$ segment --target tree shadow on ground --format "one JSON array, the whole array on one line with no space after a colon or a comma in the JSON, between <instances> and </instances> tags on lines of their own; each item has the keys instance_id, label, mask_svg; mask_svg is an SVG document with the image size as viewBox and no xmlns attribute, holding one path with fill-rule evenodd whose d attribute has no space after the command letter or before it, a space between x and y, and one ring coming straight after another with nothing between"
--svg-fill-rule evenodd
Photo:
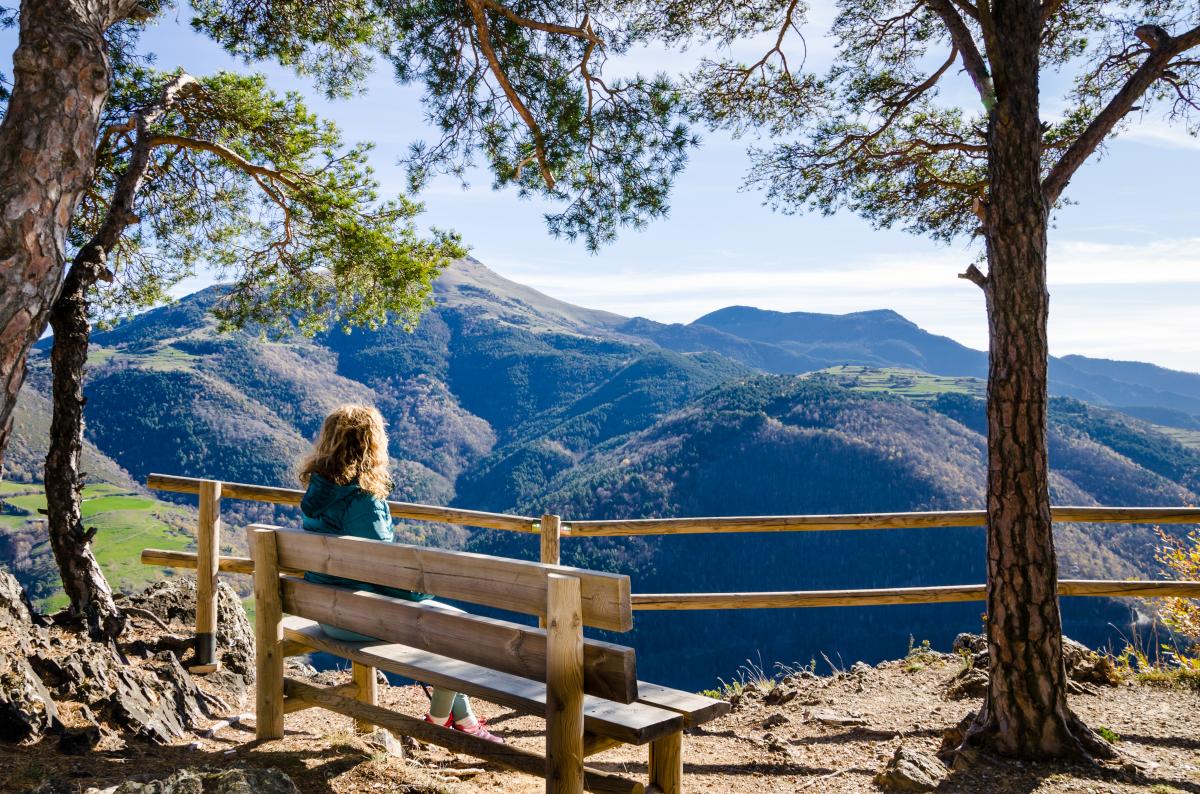
<instances>
[{"instance_id":1,"label":"tree shadow on ground","mask_svg":"<svg viewBox=\"0 0 1200 794\"><path fill-rule=\"evenodd\" d=\"M132 738L123 749L91 752L79 755L66 755L58 751L54 737L47 737L39 743L27 746L0 744L0 792L28 792L49 779L68 785L62 790L81 791L93 786L102 789L131 780L147 781L165 779L178 770L217 771L242 768L276 769L288 775L305 794L334 794L332 779L369 760L357 749L335 745L312 749L289 746L273 747L255 740L238 742L229 750L208 751L181 746L150 745ZM411 788L401 785L393 790L398 792L427 790L417 786ZM304 733L288 731L287 739Z\"/></svg>"},{"instance_id":2,"label":"tree shadow on ground","mask_svg":"<svg viewBox=\"0 0 1200 794\"><path fill-rule=\"evenodd\" d=\"M1160 785L1162 790L1200 794L1200 784L1161 776L1131 767L1120 768L1097 764L1060 762L1024 763L982 755L977 762L967 769L951 771L936 790L948 794L975 794L982 791L1001 791L1005 794L1029 794L1039 789L1048 779L1069 777L1081 785L1086 785L1085 781L1097 784L1097 788L1088 790L1110 790L1106 787L1120 784L1153 790Z\"/></svg>"}]
</instances>

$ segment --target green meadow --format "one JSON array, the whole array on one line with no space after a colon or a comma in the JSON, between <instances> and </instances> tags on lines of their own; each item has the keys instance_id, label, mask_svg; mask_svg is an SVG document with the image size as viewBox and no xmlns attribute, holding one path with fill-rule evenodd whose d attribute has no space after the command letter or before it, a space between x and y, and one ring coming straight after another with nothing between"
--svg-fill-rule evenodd
<instances>
[{"instance_id":1,"label":"green meadow","mask_svg":"<svg viewBox=\"0 0 1200 794\"><path fill-rule=\"evenodd\" d=\"M932 375L902 368L888 367L848 366L832 367L813 373L832 377L840 386L857 391L887 393L904 397L917 402L933 400L941 394L958 393L984 397L986 384L980 379L969 377L955 377Z\"/></svg>"},{"instance_id":2,"label":"green meadow","mask_svg":"<svg viewBox=\"0 0 1200 794\"><path fill-rule=\"evenodd\" d=\"M136 590L167 575L163 569L146 566L140 562L141 549L151 547L178 550L194 548L195 514L187 508L171 504L107 483L97 483L84 487L82 509L85 526L98 529L92 547L113 589L124 591ZM31 590L40 595L37 606L46 611L58 609L67 602L61 591L44 525L45 494L41 484L0 483L0 534L28 540L29 547L25 558L11 561L16 573L29 585L29 578L35 580Z\"/></svg>"}]
</instances>

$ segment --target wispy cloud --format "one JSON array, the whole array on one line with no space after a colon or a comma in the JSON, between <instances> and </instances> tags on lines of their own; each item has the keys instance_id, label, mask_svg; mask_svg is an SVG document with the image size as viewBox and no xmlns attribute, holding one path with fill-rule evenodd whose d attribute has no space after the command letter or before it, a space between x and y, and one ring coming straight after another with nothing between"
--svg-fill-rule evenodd
<instances>
[{"instance_id":1,"label":"wispy cloud","mask_svg":"<svg viewBox=\"0 0 1200 794\"><path fill-rule=\"evenodd\" d=\"M1136 142L1158 147L1200 151L1200 138L1190 134L1181 124L1170 125L1160 120L1148 120L1132 124L1129 129L1121 133L1118 140Z\"/></svg>"}]
</instances>

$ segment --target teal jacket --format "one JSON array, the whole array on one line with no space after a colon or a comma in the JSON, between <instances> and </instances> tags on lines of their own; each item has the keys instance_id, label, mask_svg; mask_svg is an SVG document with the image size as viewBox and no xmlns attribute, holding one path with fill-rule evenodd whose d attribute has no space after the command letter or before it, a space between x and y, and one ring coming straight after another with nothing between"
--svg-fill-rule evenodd
<instances>
[{"instance_id":1,"label":"teal jacket","mask_svg":"<svg viewBox=\"0 0 1200 794\"><path fill-rule=\"evenodd\" d=\"M318 474L313 474L300 505L303 516L303 529L307 531L350 536L392 542L395 536L387 503L362 489L355 481L341 487ZM325 574L306 572L304 576L306 580L319 583L347 586L408 600L421 601L431 599L432 595L372 584Z\"/></svg>"}]
</instances>

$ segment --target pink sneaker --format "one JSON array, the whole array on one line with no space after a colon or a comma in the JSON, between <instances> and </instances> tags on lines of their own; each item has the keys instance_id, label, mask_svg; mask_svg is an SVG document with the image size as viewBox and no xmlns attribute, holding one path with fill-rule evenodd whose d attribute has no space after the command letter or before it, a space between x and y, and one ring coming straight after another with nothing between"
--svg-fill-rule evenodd
<instances>
[{"instance_id":1,"label":"pink sneaker","mask_svg":"<svg viewBox=\"0 0 1200 794\"><path fill-rule=\"evenodd\" d=\"M438 725L445 728L449 728L453 727L453 715L448 716L444 722L434 719L431 714L427 713L424 717L424 721L427 723Z\"/></svg>"},{"instance_id":2,"label":"pink sneaker","mask_svg":"<svg viewBox=\"0 0 1200 794\"><path fill-rule=\"evenodd\" d=\"M486 720L482 719L477 719L467 724L455 723L453 726L455 730L495 743L505 744L505 740L493 734L486 729Z\"/></svg>"}]
</instances>

